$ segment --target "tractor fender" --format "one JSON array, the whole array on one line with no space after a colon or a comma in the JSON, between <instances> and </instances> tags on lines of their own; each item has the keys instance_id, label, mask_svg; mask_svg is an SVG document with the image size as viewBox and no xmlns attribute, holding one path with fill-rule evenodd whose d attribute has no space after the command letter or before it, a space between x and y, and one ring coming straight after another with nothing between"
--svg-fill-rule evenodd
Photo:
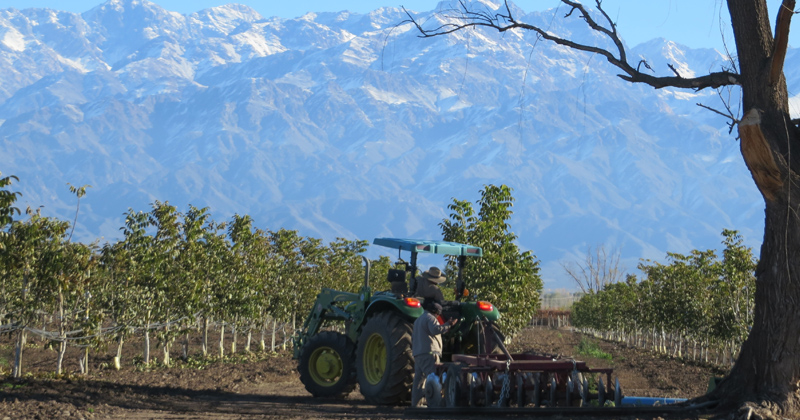
<instances>
[{"instance_id":1,"label":"tractor fender","mask_svg":"<svg viewBox=\"0 0 800 420\"><path fill-rule=\"evenodd\" d=\"M398 313L403 319L411 323L413 323L417 318L423 314L424 310L420 307L409 306L403 299L391 298L387 298L383 299L375 299L367 306L365 319L366 319L378 312L391 311Z\"/></svg>"},{"instance_id":2,"label":"tractor fender","mask_svg":"<svg viewBox=\"0 0 800 420\"><path fill-rule=\"evenodd\" d=\"M460 308L462 317L471 322L475 320L484 320L493 322L500 320L500 314L497 308L487 302L479 302L485 305L489 305L490 309L479 306L478 302L462 302Z\"/></svg>"}]
</instances>

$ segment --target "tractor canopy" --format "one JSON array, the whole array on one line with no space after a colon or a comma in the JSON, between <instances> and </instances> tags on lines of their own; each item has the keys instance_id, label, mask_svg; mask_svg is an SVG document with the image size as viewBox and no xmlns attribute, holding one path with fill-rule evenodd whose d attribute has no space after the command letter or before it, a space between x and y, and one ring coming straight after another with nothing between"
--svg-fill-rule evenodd
<instances>
[{"instance_id":1,"label":"tractor canopy","mask_svg":"<svg viewBox=\"0 0 800 420\"><path fill-rule=\"evenodd\" d=\"M412 253L423 253L447 255L460 256L466 256L483 257L483 252L481 247L453 242L433 240L406 239L396 238L375 238L373 244L403 251L408 251Z\"/></svg>"},{"instance_id":2,"label":"tractor canopy","mask_svg":"<svg viewBox=\"0 0 800 420\"><path fill-rule=\"evenodd\" d=\"M482 248L477 246L439 240L404 239L398 238L375 238L373 244L403 251L407 251L411 253L411 259L405 271L411 273L411 277L409 286L409 290L414 291L416 286L417 258L418 254L432 254L447 255L457 257L458 271L456 283L456 299L460 301L464 295L465 287L462 274L464 266L468 257L483 257L483 252Z\"/></svg>"}]
</instances>

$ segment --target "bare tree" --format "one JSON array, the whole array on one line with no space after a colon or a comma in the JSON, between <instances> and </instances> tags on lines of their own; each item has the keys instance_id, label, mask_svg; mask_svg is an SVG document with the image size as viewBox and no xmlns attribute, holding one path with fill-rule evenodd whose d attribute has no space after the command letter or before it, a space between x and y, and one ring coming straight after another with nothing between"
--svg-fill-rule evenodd
<instances>
[{"instance_id":1,"label":"bare tree","mask_svg":"<svg viewBox=\"0 0 800 420\"><path fill-rule=\"evenodd\" d=\"M478 3L471 4L461 1L454 12L443 12L435 27L425 28L408 13L410 20L424 37L440 36L468 28L487 28L503 32L517 29L535 32L542 39L575 49L599 55L621 71L620 78L630 83L643 83L656 88L671 87L693 89L715 88L723 86L739 86L745 116L739 120L729 113L723 114L731 120L731 128L738 128L741 153L757 187L765 200L765 232L756 274L755 318L752 329L731 372L713 393L697 399L719 402L718 408L733 413L742 418L800 418L800 280L800 130L789 114L789 97L783 70L791 20L794 14L795 0L782 0L773 35L766 0L726 0L736 45L736 56L731 58L731 68L695 77L684 77L672 66L672 76L657 77L640 70L648 68L644 62L630 63L615 24L603 9L601 0L596 0L591 10L577 1L560 0L569 9L564 18L580 19L613 47L609 49L573 41L549 32L544 28L518 21L507 1L495 12Z\"/></svg>"},{"instance_id":2,"label":"bare tree","mask_svg":"<svg viewBox=\"0 0 800 420\"><path fill-rule=\"evenodd\" d=\"M595 293L603 289L605 285L618 282L622 280L624 276L624 267L620 267L620 253L616 248L609 253L603 245L599 245L593 252L592 247L588 248L583 263L567 262L562 262L561 266L570 277L578 286L584 294Z\"/></svg>"}]
</instances>

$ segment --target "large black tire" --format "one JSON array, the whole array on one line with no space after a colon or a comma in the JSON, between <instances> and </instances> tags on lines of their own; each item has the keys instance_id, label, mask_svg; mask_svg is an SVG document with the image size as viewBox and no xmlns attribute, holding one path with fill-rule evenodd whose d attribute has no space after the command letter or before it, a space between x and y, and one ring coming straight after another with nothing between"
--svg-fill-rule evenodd
<instances>
[{"instance_id":1,"label":"large black tire","mask_svg":"<svg viewBox=\"0 0 800 420\"><path fill-rule=\"evenodd\" d=\"M370 317L363 329L358 341L358 347L356 359L356 370L360 391L367 401L373 404L388 405L399 404L410 400L410 388L413 380L414 366L411 344L413 325L394 312L381 312Z\"/></svg>"},{"instance_id":2,"label":"large black tire","mask_svg":"<svg viewBox=\"0 0 800 420\"><path fill-rule=\"evenodd\" d=\"M355 345L345 335L330 331L323 331L311 337L304 345L301 351L298 368L301 381L309 392L315 397L332 398L343 398L353 391L356 385L355 370Z\"/></svg>"},{"instance_id":3,"label":"large black tire","mask_svg":"<svg viewBox=\"0 0 800 420\"><path fill-rule=\"evenodd\" d=\"M467 332L461 345L461 351L465 354L498 354L503 352L494 334L495 332L499 336L500 340L505 340L504 334L498 329L496 325L482 322L475 325ZM476 336L480 334L480 339Z\"/></svg>"}]
</instances>

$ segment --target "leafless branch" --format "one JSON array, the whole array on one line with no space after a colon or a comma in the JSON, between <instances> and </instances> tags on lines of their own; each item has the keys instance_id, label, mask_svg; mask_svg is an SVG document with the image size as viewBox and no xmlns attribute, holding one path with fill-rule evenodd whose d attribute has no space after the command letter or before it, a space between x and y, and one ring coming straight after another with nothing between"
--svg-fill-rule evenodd
<instances>
[{"instance_id":1,"label":"leafless branch","mask_svg":"<svg viewBox=\"0 0 800 420\"><path fill-rule=\"evenodd\" d=\"M672 64L668 64L668 66L677 77L681 77L680 73L677 70Z\"/></svg>"},{"instance_id":2,"label":"leafless branch","mask_svg":"<svg viewBox=\"0 0 800 420\"><path fill-rule=\"evenodd\" d=\"M653 71L654 71L647 61L643 59L642 58L637 66L637 67L636 71L639 72L640 71L640 67L643 66L647 69Z\"/></svg>"},{"instance_id":3,"label":"leafless branch","mask_svg":"<svg viewBox=\"0 0 800 420\"><path fill-rule=\"evenodd\" d=\"M733 122L738 123L738 120L732 115L726 114L722 112L710 107L700 103L697 103L696 105L703 108L718 114L733 121Z\"/></svg>"},{"instance_id":4,"label":"leafless branch","mask_svg":"<svg viewBox=\"0 0 800 420\"><path fill-rule=\"evenodd\" d=\"M502 33L515 29L529 30L536 33L543 39L574 49L600 55L623 72L617 76L631 83L643 83L658 89L666 87L686 88L698 90L739 84L739 75L728 71L714 72L699 77L685 78L679 76L661 77L639 72L640 62L636 69L628 63L627 54L622 41L617 33L615 24L601 6L601 0L596 0L596 8L605 20L606 26L599 24L580 2L568 0L560 0L571 8L565 17L572 16L575 12L593 30L602 34L612 42L617 50L613 53L606 49L573 41L550 33L539 26L517 21L512 14L507 0L503 12L476 11L469 8L463 1L459 2L460 7L458 16L443 16L447 21L432 29L425 29L410 13L406 12L409 19L405 22L412 22L424 38L446 35L463 29L484 27L494 29Z\"/></svg>"},{"instance_id":5,"label":"leafless branch","mask_svg":"<svg viewBox=\"0 0 800 420\"><path fill-rule=\"evenodd\" d=\"M560 264L566 273L572 278L584 294L591 293L595 293L601 290L608 284L616 283L620 281L624 278L624 268L620 266L620 254L618 250L612 250L609 254L604 245L600 245L593 251L591 247L588 248L583 263L579 263L569 262Z\"/></svg>"}]
</instances>

